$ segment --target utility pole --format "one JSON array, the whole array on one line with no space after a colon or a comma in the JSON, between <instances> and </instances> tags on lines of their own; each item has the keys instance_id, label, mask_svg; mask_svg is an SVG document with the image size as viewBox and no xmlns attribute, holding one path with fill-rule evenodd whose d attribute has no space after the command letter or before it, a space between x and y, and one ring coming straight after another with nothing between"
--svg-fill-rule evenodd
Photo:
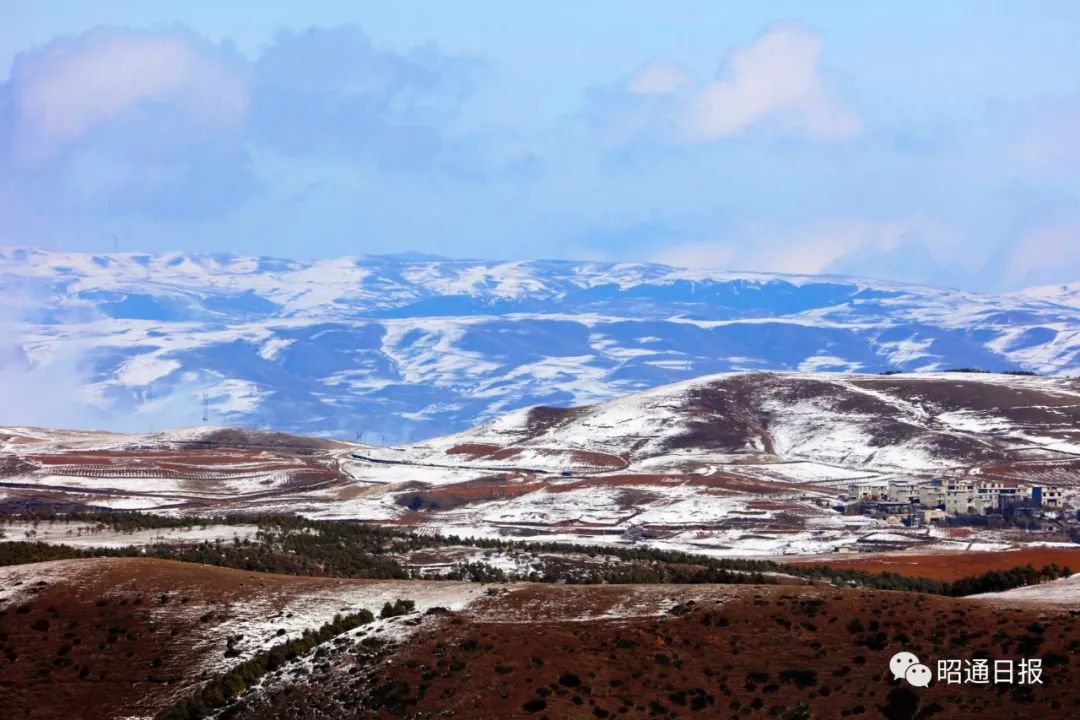
<instances>
[{"instance_id":1,"label":"utility pole","mask_svg":"<svg viewBox=\"0 0 1080 720\"><path fill-rule=\"evenodd\" d=\"M202 404L203 408L202 417L202 423L207 425L208 421L208 400L207 395L204 391L202 394Z\"/></svg>"}]
</instances>

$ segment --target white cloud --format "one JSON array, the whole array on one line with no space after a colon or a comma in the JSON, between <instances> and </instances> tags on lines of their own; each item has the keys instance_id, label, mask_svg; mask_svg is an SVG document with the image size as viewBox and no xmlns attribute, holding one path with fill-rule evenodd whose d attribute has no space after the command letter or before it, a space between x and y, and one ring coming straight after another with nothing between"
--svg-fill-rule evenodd
<instances>
[{"instance_id":1,"label":"white cloud","mask_svg":"<svg viewBox=\"0 0 1080 720\"><path fill-rule=\"evenodd\" d=\"M641 95L666 94L693 84L693 80L687 72L678 64L669 60L654 60L646 64L630 77L627 83L627 88L632 94Z\"/></svg>"},{"instance_id":2,"label":"white cloud","mask_svg":"<svg viewBox=\"0 0 1080 720\"><path fill-rule=\"evenodd\" d=\"M653 255L654 261L677 266L696 268L724 268L740 270L802 274L814 274L822 272L839 259L862 247L889 248L896 241L901 225L873 223L855 220L845 220L791 230L779 231L748 227L737 242L695 242L669 247Z\"/></svg>"},{"instance_id":3,"label":"white cloud","mask_svg":"<svg viewBox=\"0 0 1080 720\"><path fill-rule=\"evenodd\" d=\"M139 32L101 27L75 38L60 38L44 48L21 56L13 64L9 90L12 106L12 145L21 161L35 163L50 160L96 128L128 117L152 106L167 107L171 115L181 117L186 130L202 128L213 131L234 128L245 122L249 101L249 91L240 66L193 34L182 30L159 32Z\"/></svg>"},{"instance_id":4,"label":"white cloud","mask_svg":"<svg viewBox=\"0 0 1080 720\"><path fill-rule=\"evenodd\" d=\"M736 249L733 244L720 242L716 243L703 242L676 245L662 250L654 254L652 259L656 262L677 267L697 269L729 269L736 255Z\"/></svg>"},{"instance_id":5,"label":"white cloud","mask_svg":"<svg viewBox=\"0 0 1080 720\"><path fill-rule=\"evenodd\" d=\"M808 232L793 242L788 243L779 248L773 246L761 257L762 269L775 272L803 274L816 274L822 272L839 258L861 246L867 240L849 227L840 227L814 232Z\"/></svg>"},{"instance_id":6,"label":"white cloud","mask_svg":"<svg viewBox=\"0 0 1080 720\"><path fill-rule=\"evenodd\" d=\"M692 143L710 142L739 136L756 127L764 126L781 135L819 140L838 140L856 135L860 129L860 119L836 99L823 78L819 60L822 44L820 37L808 30L794 25L783 25L764 33L750 45L735 52L725 64L717 78L706 82L695 81L684 69L672 61L658 60L647 63L620 85L617 92L605 92L594 95L606 106L594 109L594 114L606 119L601 128L624 126L646 128L677 141ZM609 116L613 114L633 116L616 122Z\"/></svg>"},{"instance_id":7,"label":"white cloud","mask_svg":"<svg viewBox=\"0 0 1080 720\"><path fill-rule=\"evenodd\" d=\"M1014 288L1063 282L1076 281L1076 269L1080 264L1080 218L1073 217L1033 228L1022 236L1011 246L1003 267L1005 286Z\"/></svg>"},{"instance_id":8,"label":"white cloud","mask_svg":"<svg viewBox=\"0 0 1080 720\"><path fill-rule=\"evenodd\" d=\"M58 223L127 218L202 220L227 216L281 181L263 171L275 153L353 165L358 158L381 170L527 174L536 163L522 153L499 159L494 143L484 144L487 132L460 142L450 129L466 97L471 93L483 63L446 54L431 42L402 52L378 49L358 27L316 28L297 33L281 31L254 60L179 26L146 30L102 26L78 35L60 37L16 57L8 81L0 83L0 208L7 204L5 179L13 177L16 209L28 217L27 225L37 227L56 217Z\"/></svg>"},{"instance_id":9,"label":"white cloud","mask_svg":"<svg viewBox=\"0 0 1080 720\"><path fill-rule=\"evenodd\" d=\"M750 46L735 53L726 67L725 77L708 83L692 99L681 117L680 128L687 140L708 141L734 136L759 123L774 121L789 134L821 139L833 139L851 136L859 130L859 118L832 99L821 76L818 60L822 43L816 34L794 26L782 26L764 34Z\"/></svg>"},{"instance_id":10,"label":"white cloud","mask_svg":"<svg viewBox=\"0 0 1080 720\"><path fill-rule=\"evenodd\" d=\"M1019 140L1012 149L1013 157L1021 162L1021 169L1052 175L1074 176L1080 164L1080 98L1071 99L1039 114L1026 128Z\"/></svg>"},{"instance_id":11,"label":"white cloud","mask_svg":"<svg viewBox=\"0 0 1080 720\"><path fill-rule=\"evenodd\" d=\"M736 241L695 242L672 246L653 253L651 260L671 265L694 268L723 269L802 274L833 273L870 276L901 281L920 281L922 273L932 273L935 268L956 265L961 258L964 237L951 229L929 219L916 217L899 220L869 220L854 218L841 219L781 230L747 227Z\"/></svg>"}]
</instances>

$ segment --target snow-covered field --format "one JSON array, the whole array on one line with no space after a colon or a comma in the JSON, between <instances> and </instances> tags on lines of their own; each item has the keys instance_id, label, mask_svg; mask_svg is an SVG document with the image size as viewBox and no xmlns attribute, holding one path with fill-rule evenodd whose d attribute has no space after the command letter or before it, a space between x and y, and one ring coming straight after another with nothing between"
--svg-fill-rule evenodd
<instances>
[{"instance_id":1,"label":"snow-covered field","mask_svg":"<svg viewBox=\"0 0 1080 720\"><path fill-rule=\"evenodd\" d=\"M1037 585L1018 588L1002 592L973 595L971 599L988 602L1011 605L1022 604L1064 606L1074 609L1080 609L1080 574L1075 574L1069 577Z\"/></svg>"},{"instance_id":2,"label":"snow-covered field","mask_svg":"<svg viewBox=\"0 0 1080 720\"><path fill-rule=\"evenodd\" d=\"M51 543L83 548L99 547L106 548L119 548L133 546L144 546L162 543L186 545L207 542L242 540L253 538L258 528L254 525L216 525L166 528L120 531L84 522L37 522L16 521L0 524L3 539Z\"/></svg>"},{"instance_id":3,"label":"snow-covered field","mask_svg":"<svg viewBox=\"0 0 1080 720\"><path fill-rule=\"evenodd\" d=\"M276 594L268 586L268 592L222 608L225 619L214 627L217 642L223 645L227 637L242 635L245 640L236 644L242 658L268 648L282 641L298 637L306 630L311 630L332 619L335 614L347 615L365 608L377 617L383 605L401 599L411 599L420 613L434 607L460 610L485 593L486 589L481 583L445 581L373 581L367 582L342 581L331 585L321 585L291 596ZM399 640L408 632L398 619L379 623L358 631L388 637L395 634Z\"/></svg>"}]
</instances>

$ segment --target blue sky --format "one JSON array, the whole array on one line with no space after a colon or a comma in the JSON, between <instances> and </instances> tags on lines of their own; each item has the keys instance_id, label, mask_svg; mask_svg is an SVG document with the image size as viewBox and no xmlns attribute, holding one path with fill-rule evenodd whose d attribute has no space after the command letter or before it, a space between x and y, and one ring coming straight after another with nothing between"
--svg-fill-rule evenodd
<instances>
[{"instance_id":1,"label":"blue sky","mask_svg":"<svg viewBox=\"0 0 1080 720\"><path fill-rule=\"evenodd\" d=\"M652 260L725 269L844 273L987 290L1080 280L1080 6L1067 2L756 3L599 1L588 3L423 2L169 2L47 0L6 10L0 40L0 243L74 250L180 250L310 257L412 251L454 256Z\"/></svg>"}]
</instances>

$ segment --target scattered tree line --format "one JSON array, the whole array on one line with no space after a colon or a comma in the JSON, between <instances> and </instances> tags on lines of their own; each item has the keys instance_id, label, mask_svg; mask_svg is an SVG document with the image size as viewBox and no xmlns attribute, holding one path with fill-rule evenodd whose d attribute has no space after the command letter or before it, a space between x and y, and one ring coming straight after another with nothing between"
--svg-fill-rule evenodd
<instances>
[{"instance_id":1,"label":"scattered tree line","mask_svg":"<svg viewBox=\"0 0 1080 720\"><path fill-rule=\"evenodd\" d=\"M906 576L891 572L875 573L818 566L805 567L807 577L818 577L836 582L874 589L908 591L955 597L994 592L1000 592L1020 587L1038 584L1071 576L1071 568L1050 564L1038 569L1029 564L1023 566L1002 570L992 570L979 575L966 577L953 581L944 581Z\"/></svg>"},{"instance_id":2,"label":"scattered tree line","mask_svg":"<svg viewBox=\"0 0 1080 720\"><path fill-rule=\"evenodd\" d=\"M112 553L117 551L105 548L88 550L64 545L54 545L38 541L33 542L23 541L5 541L0 543L0 566L6 566L69 559L108 556ZM131 555L130 551L121 554Z\"/></svg>"},{"instance_id":3,"label":"scattered tree line","mask_svg":"<svg viewBox=\"0 0 1080 720\"><path fill-rule=\"evenodd\" d=\"M994 373L1017 376L1037 376L1037 373L1033 371L1020 369L1015 369L996 371L989 370L981 368L965 367L947 369L945 372L954 373L969 373L992 374Z\"/></svg>"},{"instance_id":4,"label":"scattered tree line","mask_svg":"<svg viewBox=\"0 0 1080 720\"><path fill-rule=\"evenodd\" d=\"M1071 574L1071 570L1050 564L1038 571L1030 565L947 582L890 573L876 573L819 565L790 565L764 560L721 558L636 545L627 547L448 536L422 536L391 528L353 522L313 520L291 515L232 516L219 518L181 518L130 512L32 516L40 522L87 522L119 530L225 525L257 525L255 536L187 545L165 542L140 547L83 549L37 542L0 542L0 565L86 557L151 557L214 565L242 570L298 575L380 579L412 579L422 576L418 569L406 567L399 558L410 551L441 547L472 547L498 553L522 552L557 556L577 555L606 561L583 566L548 562L541 569L512 574L483 561L458 562L443 579L495 582L515 580L585 584L668 583L757 584L777 582L778 573L809 581L825 581L840 585L956 596L1003 590L1048 581Z\"/></svg>"}]
</instances>

